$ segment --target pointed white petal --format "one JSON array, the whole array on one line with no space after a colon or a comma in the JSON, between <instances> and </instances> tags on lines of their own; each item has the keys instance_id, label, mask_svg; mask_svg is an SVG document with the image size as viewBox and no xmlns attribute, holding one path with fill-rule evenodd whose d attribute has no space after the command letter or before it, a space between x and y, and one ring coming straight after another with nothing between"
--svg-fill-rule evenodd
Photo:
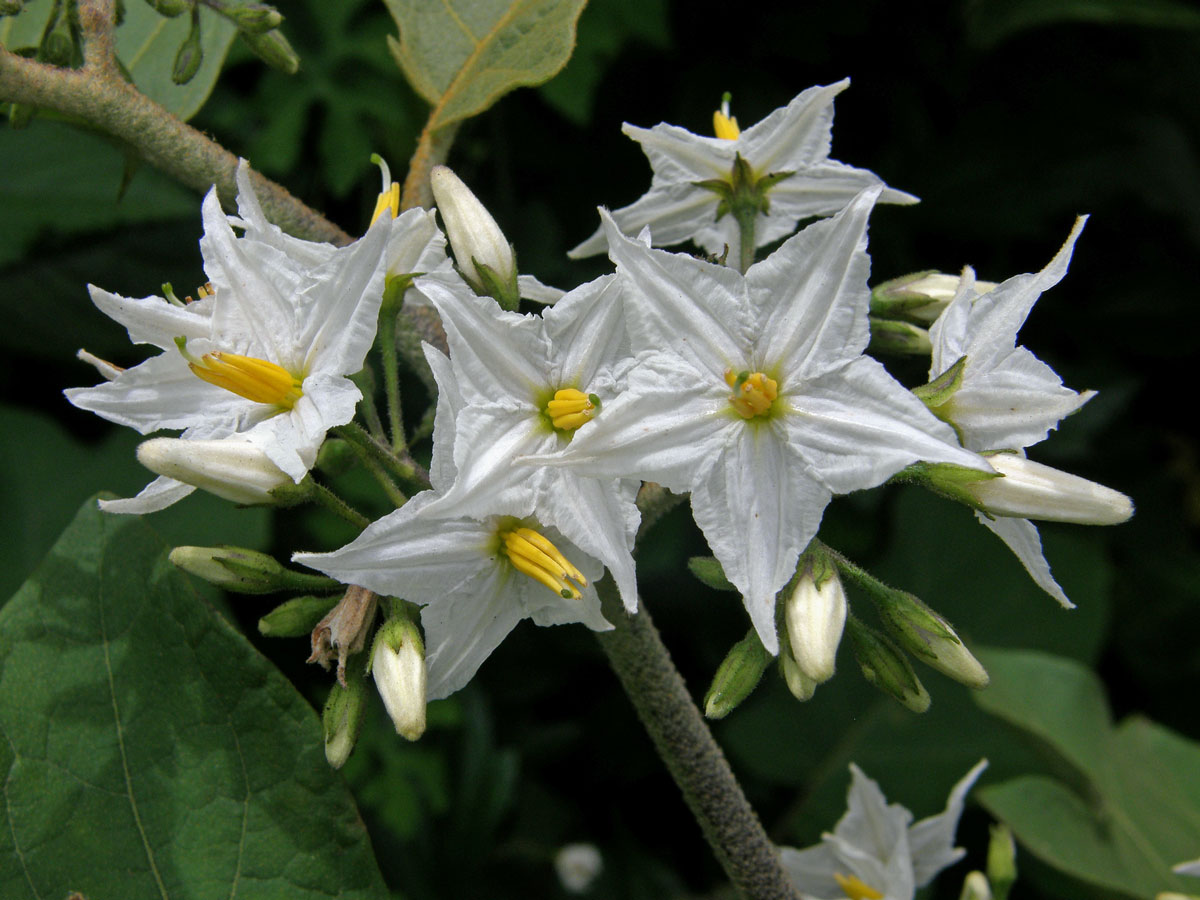
<instances>
[{"instance_id":1,"label":"pointed white petal","mask_svg":"<svg viewBox=\"0 0 1200 900\"><path fill-rule=\"evenodd\" d=\"M710 252L721 253L721 243L729 243L736 248L736 241L718 241L715 248L711 246L715 238L701 239L716 223L715 217L719 199L715 193L686 182L656 185L634 203L611 212L611 217L622 233L632 236L649 226L654 246L667 246L693 239ZM586 240L568 252L569 257L576 259L604 252L608 246L603 225ZM734 221L727 216L720 221L728 224ZM731 225L736 235L736 224Z\"/></svg>"},{"instance_id":2,"label":"pointed white petal","mask_svg":"<svg viewBox=\"0 0 1200 900\"><path fill-rule=\"evenodd\" d=\"M114 499L100 499L97 504L104 512L116 514L145 514L155 512L168 507L196 490L194 486L164 476L160 476L148 484L139 494L132 498Z\"/></svg>"},{"instance_id":3,"label":"pointed white petal","mask_svg":"<svg viewBox=\"0 0 1200 900\"><path fill-rule=\"evenodd\" d=\"M544 284L532 275L518 275L518 290L521 298L546 305L554 305L567 293L561 289ZM604 249L602 245L595 253Z\"/></svg>"},{"instance_id":4,"label":"pointed white petal","mask_svg":"<svg viewBox=\"0 0 1200 900\"><path fill-rule=\"evenodd\" d=\"M471 403L508 400L532 406L534 395L546 388L552 349L542 332L541 320L537 317L505 312L490 298L482 298L446 279L430 277L421 279L421 289L438 310L446 330L451 352L451 361L464 397Z\"/></svg>"},{"instance_id":5,"label":"pointed white petal","mask_svg":"<svg viewBox=\"0 0 1200 900\"><path fill-rule=\"evenodd\" d=\"M870 265L866 250L866 223L879 193L878 187L860 193L845 210L831 219L813 223L783 245L768 258L752 266L746 274L746 284L759 321L756 358L763 365L775 366L790 379L814 377L860 355L869 338L866 312L869 304L868 280Z\"/></svg>"},{"instance_id":6,"label":"pointed white petal","mask_svg":"<svg viewBox=\"0 0 1200 900\"><path fill-rule=\"evenodd\" d=\"M88 285L89 294L97 308L127 328L132 343L154 345L170 352L175 350L174 339L178 336L189 338L208 337L211 331L212 300L208 299L197 301L182 307L177 306L160 297L129 298L107 292L93 285Z\"/></svg>"},{"instance_id":7,"label":"pointed white petal","mask_svg":"<svg viewBox=\"0 0 1200 900\"><path fill-rule=\"evenodd\" d=\"M963 269L955 295L929 329L932 348L929 378L933 380L947 370L965 354L968 344L971 306L978 293L975 288L975 271L968 266Z\"/></svg>"},{"instance_id":8,"label":"pointed white petal","mask_svg":"<svg viewBox=\"0 0 1200 900\"><path fill-rule=\"evenodd\" d=\"M833 845L829 842L823 842L801 850L789 847L780 847L781 862L793 886L807 900L811 898L824 898L828 900L844 897L844 893L833 876L835 872L845 876L845 868L833 851Z\"/></svg>"},{"instance_id":9,"label":"pointed white petal","mask_svg":"<svg viewBox=\"0 0 1200 900\"><path fill-rule=\"evenodd\" d=\"M1040 538L1036 526L1028 520L1004 517L990 518L976 511L976 518L986 527L1002 539L1018 558L1035 583L1066 608L1074 608L1075 604L1070 601L1053 577L1049 566L1042 551Z\"/></svg>"},{"instance_id":10,"label":"pointed white petal","mask_svg":"<svg viewBox=\"0 0 1200 900\"><path fill-rule=\"evenodd\" d=\"M610 246L610 256L618 267L618 276L624 279L625 307L633 350L669 350L683 356L697 369L722 380L727 369L741 370L748 364L753 335L741 275L726 267L705 263L687 255L650 249L640 242L623 236L602 210Z\"/></svg>"},{"instance_id":11,"label":"pointed white petal","mask_svg":"<svg viewBox=\"0 0 1200 900\"><path fill-rule=\"evenodd\" d=\"M789 170L796 170L826 159L830 151L834 97L851 84L848 78L830 85L811 87L800 93L785 107L777 109L754 125L743 131L737 143L739 150L760 174Z\"/></svg>"},{"instance_id":12,"label":"pointed white petal","mask_svg":"<svg viewBox=\"0 0 1200 900\"><path fill-rule=\"evenodd\" d=\"M320 265L333 255L336 249L332 244L307 241L288 235L277 226L269 222L258 200L252 185L250 166L246 160L240 159L236 174L238 189L237 202L241 221L230 218L231 223L244 228L244 237L265 243L281 251L291 258L308 266Z\"/></svg>"},{"instance_id":13,"label":"pointed white petal","mask_svg":"<svg viewBox=\"0 0 1200 900\"><path fill-rule=\"evenodd\" d=\"M552 370L550 374L550 387L574 386L585 392L595 392L598 386L593 383L598 373L612 369L622 358L630 355L625 324L620 281L610 274L575 288L554 307L544 311L542 317L546 334L553 346Z\"/></svg>"},{"instance_id":14,"label":"pointed white petal","mask_svg":"<svg viewBox=\"0 0 1200 900\"><path fill-rule=\"evenodd\" d=\"M431 484L436 491L443 493L449 490L457 474L457 469L454 463L455 431L455 420L465 404L457 384L449 358L428 343L422 343L422 349L437 384L437 404L434 423L433 450L430 472Z\"/></svg>"},{"instance_id":15,"label":"pointed white petal","mask_svg":"<svg viewBox=\"0 0 1200 900\"><path fill-rule=\"evenodd\" d=\"M385 268L389 276L416 273L430 273L450 266L445 250L446 239L436 224L434 210L415 208L404 212L391 222L390 233L385 252Z\"/></svg>"},{"instance_id":16,"label":"pointed white petal","mask_svg":"<svg viewBox=\"0 0 1200 900\"><path fill-rule=\"evenodd\" d=\"M938 872L952 864L965 855L965 850L953 846L958 825L964 806L966 794L987 766L987 760L981 760L952 788L944 811L937 815L923 819L914 824L909 830L909 841L915 885L920 888L929 883Z\"/></svg>"},{"instance_id":17,"label":"pointed white petal","mask_svg":"<svg viewBox=\"0 0 1200 900\"><path fill-rule=\"evenodd\" d=\"M840 211L861 191L874 187L882 188L878 203L907 205L919 202L915 196L886 186L879 177L869 170L853 167L830 159L819 164L797 171L794 175L780 181L772 187L768 195L771 216L786 220L794 227L796 222L815 216L827 216ZM768 241L756 237L756 242L761 246Z\"/></svg>"},{"instance_id":18,"label":"pointed white petal","mask_svg":"<svg viewBox=\"0 0 1200 900\"><path fill-rule=\"evenodd\" d=\"M732 437L691 493L693 514L715 556L721 563L727 577L741 592L750 617L765 648L774 655L779 650L775 625L775 595L793 575L799 555L816 533L830 494L823 486L803 473L803 465L771 428L744 425L733 432Z\"/></svg>"},{"instance_id":19,"label":"pointed white petal","mask_svg":"<svg viewBox=\"0 0 1200 900\"><path fill-rule=\"evenodd\" d=\"M663 123L648 129L624 123L621 129L627 136L639 143L650 161L657 182L688 182L728 176L741 141L731 141L694 134L680 127Z\"/></svg>"},{"instance_id":20,"label":"pointed white petal","mask_svg":"<svg viewBox=\"0 0 1200 900\"><path fill-rule=\"evenodd\" d=\"M814 476L822 480L834 493L841 494L878 485L915 461L948 462L989 472L990 468L982 458L960 447L951 428L933 417L918 399L893 379L879 363L868 357L860 357L835 371L798 385L796 395L789 391L781 396L792 410L783 417L789 443L813 470Z\"/></svg>"}]
</instances>

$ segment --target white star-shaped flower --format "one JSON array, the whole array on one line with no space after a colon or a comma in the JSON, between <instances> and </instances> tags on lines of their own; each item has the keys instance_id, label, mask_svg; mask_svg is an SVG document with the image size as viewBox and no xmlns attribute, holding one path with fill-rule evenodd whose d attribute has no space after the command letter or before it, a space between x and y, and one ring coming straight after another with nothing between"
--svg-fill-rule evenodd
<instances>
[{"instance_id":1,"label":"white star-shaped flower","mask_svg":"<svg viewBox=\"0 0 1200 900\"><path fill-rule=\"evenodd\" d=\"M982 293L975 289L973 270L965 270L956 296L930 329L932 352L930 378L935 379L965 357L959 388L937 410L940 417L954 424L965 446L974 450L1021 450L1045 439L1064 417L1074 412L1095 395L1094 391L1077 392L1064 386L1060 377L1027 349L1016 344L1017 334L1040 296L1065 276L1076 241L1088 217L1079 217L1062 248L1044 269L1037 273L1017 275ZM1066 607L1074 606L1053 577L1043 553L1037 527L1025 518L991 517L977 511L977 519L1006 543L1039 586Z\"/></svg>"},{"instance_id":2,"label":"white star-shaped flower","mask_svg":"<svg viewBox=\"0 0 1200 900\"><path fill-rule=\"evenodd\" d=\"M568 445L579 426L604 413L604 405L620 392L630 360L618 280L610 274L576 288L539 316L503 312L491 298L478 297L458 278L421 278L416 284L439 310L450 348L450 366L435 367L454 383L439 379L439 393L465 397L453 421L455 482L431 508L441 514L536 516L540 522L552 526L583 551L605 562L629 611L637 609L636 577L631 552L640 517L634 502L640 482L629 478L592 479L569 469L514 467L516 457L553 453Z\"/></svg>"},{"instance_id":3,"label":"white star-shaped flower","mask_svg":"<svg viewBox=\"0 0 1200 900\"><path fill-rule=\"evenodd\" d=\"M449 490L455 479L455 422L467 404L446 357L426 344L426 355L440 386L435 424L435 452L430 471L434 490L419 494L398 510L371 524L351 544L329 554L296 553L293 559L341 580L423 605L421 620L425 634L429 700L443 698L463 687L513 627L525 617L542 626L580 622L597 631L613 627L603 618L593 582L602 572L602 565L549 527L529 516L521 517L490 512L478 517L439 514L430 509L441 491ZM533 498L533 487L515 485L510 494L527 493L526 506Z\"/></svg>"},{"instance_id":4,"label":"white star-shaped flower","mask_svg":"<svg viewBox=\"0 0 1200 900\"><path fill-rule=\"evenodd\" d=\"M729 179L736 156L748 164L755 178L786 172L792 173L768 189L769 211L758 214L755 225L755 246L762 246L790 234L802 219L836 213L864 188L884 184L875 174L830 159L834 97L849 85L848 79L829 85L809 88L756 124L737 134L735 138L705 137L665 123L646 129L624 123L622 131L641 145L654 171L650 190L634 203L611 214L620 231L632 235L649 226L654 246L668 246L690 240L714 256L739 245L738 225L731 214L717 218L720 196L697 182ZM606 247L603 227L568 253L577 258L603 252ZM914 203L915 196L886 187L880 197L881 202Z\"/></svg>"},{"instance_id":5,"label":"white star-shaped flower","mask_svg":"<svg viewBox=\"0 0 1200 900\"><path fill-rule=\"evenodd\" d=\"M852 779L847 798L847 811L831 833L824 834L821 843L802 850L781 846L781 860L794 886L806 900L838 900L846 897L882 900L912 900L917 889L929 883L940 871L958 861L966 852L952 845L967 793L988 763L980 760L951 790L944 812L912 824L912 812L899 804L888 804L878 785L851 763Z\"/></svg>"},{"instance_id":6,"label":"white star-shaped flower","mask_svg":"<svg viewBox=\"0 0 1200 900\"><path fill-rule=\"evenodd\" d=\"M868 341L866 224L880 187L861 192L841 214L808 226L745 274L626 238L604 213L611 255L623 285L632 348L638 355L626 388L556 456L538 456L529 463L571 466L596 477L637 477L690 493L694 516L730 581L741 591L763 646L776 653L775 595L792 576L800 553L814 536L831 495L876 486L916 460L942 461L990 471L981 458L959 446L952 431L863 351Z\"/></svg>"},{"instance_id":7,"label":"white star-shaped flower","mask_svg":"<svg viewBox=\"0 0 1200 900\"><path fill-rule=\"evenodd\" d=\"M385 253L392 233L390 222L380 222L360 240L345 248L300 241L266 225L242 172L242 208L253 236L236 237L213 189L202 204L204 232L200 245L212 292L195 301L181 304L160 297L126 298L89 286L95 305L128 329L132 342L155 346L163 352L125 371L104 363L97 368L110 380L94 387L66 390L70 403L145 434L162 429L181 429L183 439L228 439L249 442L298 484L312 466L327 429L351 421L361 393L346 376L359 371L374 339L384 280ZM163 475L152 482L134 499L100 502L111 512L144 513L164 508L190 493L194 487Z\"/></svg>"}]
</instances>

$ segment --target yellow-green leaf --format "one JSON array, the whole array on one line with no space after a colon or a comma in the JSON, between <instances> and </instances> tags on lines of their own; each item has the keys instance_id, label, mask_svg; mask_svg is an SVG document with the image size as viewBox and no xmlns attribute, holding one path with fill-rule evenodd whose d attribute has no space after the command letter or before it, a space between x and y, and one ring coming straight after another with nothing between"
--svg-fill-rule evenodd
<instances>
[{"instance_id":1,"label":"yellow-green leaf","mask_svg":"<svg viewBox=\"0 0 1200 900\"><path fill-rule=\"evenodd\" d=\"M384 0L399 29L399 38L389 38L389 47L412 87L434 107L428 126L431 131L482 112L511 89L545 82L564 67L574 47L576 23L586 0L445 0L435 3L424 0Z\"/></svg>"}]
</instances>

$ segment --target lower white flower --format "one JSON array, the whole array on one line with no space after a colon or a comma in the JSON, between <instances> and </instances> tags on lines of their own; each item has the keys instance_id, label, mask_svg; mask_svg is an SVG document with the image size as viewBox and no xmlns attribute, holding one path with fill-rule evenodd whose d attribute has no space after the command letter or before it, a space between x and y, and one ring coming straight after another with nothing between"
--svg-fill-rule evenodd
<instances>
[{"instance_id":1,"label":"lower white flower","mask_svg":"<svg viewBox=\"0 0 1200 900\"><path fill-rule=\"evenodd\" d=\"M898 804L888 804L878 785L851 763L852 780L847 799L847 811L831 833L824 834L821 843L803 850L780 847L782 863L797 891L807 900L912 900L917 889L929 883L939 872L960 859L966 852L952 845L967 793L988 763L982 759L952 788L944 812L912 824L912 812Z\"/></svg>"},{"instance_id":2,"label":"lower white flower","mask_svg":"<svg viewBox=\"0 0 1200 900\"><path fill-rule=\"evenodd\" d=\"M596 631L613 628L603 617L593 583L602 573L602 565L562 538L555 529L540 527L535 520L493 515L480 519L421 514L438 496L431 490L412 498L404 507L369 525L357 539L331 554L297 553L292 559L347 583L361 585L379 594L394 596L422 605L421 622L425 632L428 700L444 698L465 686L486 658L521 619L529 618L541 626L581 622Z\"/></svg>"}]
</instances>

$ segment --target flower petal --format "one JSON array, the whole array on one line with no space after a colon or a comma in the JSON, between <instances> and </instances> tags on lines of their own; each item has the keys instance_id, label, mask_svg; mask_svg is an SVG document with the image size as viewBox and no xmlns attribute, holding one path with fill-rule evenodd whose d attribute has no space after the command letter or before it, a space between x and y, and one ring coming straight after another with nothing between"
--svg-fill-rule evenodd
<instances>
[{"instance_id":1,"label":"flower petal","mask_svg":"<svg viewBox=\"0 0 1200 900\"><path fill-rule=\"evenodd\" d=\"M623 358L630 356L620 284L615 276L607 275L575 288L561 299L557 305L542 312L545 333L554 347L550 386L558 388L573 386L586 392L594 392L596 388L593 382L598 372L611 369Z\"/></svg>"},{"instance_id":2,"label":"flower petal","mask_svg":"<svg viewBox=\"0 0 1200 900\"><path fill-rule=\"evenodd\" d=\"M212 298L207 298L179 307L160 297L129 298L107 292L93 285L88 285L89 294L98 309L127 328L131 342L138 344L150 344L171 352L175 350L175 337L182 336L189 339L209 337L212 326Z\"/></svg>"},{"instance_id":3,"label":"flower petal","mask_svg":"<svg viewBox=\"0 0 1200 900\"><path fill-rule=\"evenodd\" d=\"M1037 527L1029 520L1007 517L990 518L976 511L976 518L986 527L1002 539L1017 557L1036 584L1066 608L1074 608L1075 604L1071 602L1053 577L1049 565L1044 556Z\"/></svg>"},{"instance_id":4,"label":"flower petal","mask_svg":"<svg viewBox=\"0 0 1200 900\"><path fill-rule=\"evenodd\" d=\"M147 514L167 508L195 491L195 487L165 476L159 476L147 485L139 494L132 498L112 499L98 499L98 505L104 512L116 514Z\"/></svg>"},{"instance_id":5,"label":"flower petal","mask_svg":"<svg viewBox=\"0 0 1200 900\"><path fill-rule=\"evenodd\" d=\"M916 887L923 887L931 881L938 872L956 862L965 855L965 850L953 847L958 824L964 807L966 795L988 764L986 760L980 760L951 790L945 810L940 814L920 820L909 829L909 844Z\"/></svg>"}]
</instances>

